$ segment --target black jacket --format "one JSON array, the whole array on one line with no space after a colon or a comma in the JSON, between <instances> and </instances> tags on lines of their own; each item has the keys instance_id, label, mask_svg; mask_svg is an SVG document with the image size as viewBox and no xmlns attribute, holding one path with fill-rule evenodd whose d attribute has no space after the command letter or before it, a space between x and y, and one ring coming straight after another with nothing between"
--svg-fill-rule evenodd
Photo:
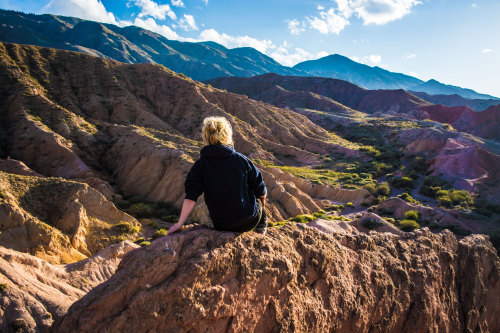
<instances>
[{"instance_id":1,"label":"black jacket","mask_svg":"<svg viewBox=\"0 0 500 333\"><path fill-rule=\"evenodd\" d=\"M195 201L204 192L209 213L216 230L228 230L242 226L255 219L258 214L258 208L256 202L256 197L263 196L267 191L260 172L247 157L224 145L208 145L201 150L200 157L195 163L188 174L185 183L186 198Z\"/></svg>"}]
</instances>

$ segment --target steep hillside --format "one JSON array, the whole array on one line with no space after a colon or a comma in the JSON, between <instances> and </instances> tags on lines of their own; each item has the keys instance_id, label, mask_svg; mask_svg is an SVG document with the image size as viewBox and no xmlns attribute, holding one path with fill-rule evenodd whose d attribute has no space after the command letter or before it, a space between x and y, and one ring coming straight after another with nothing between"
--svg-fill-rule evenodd
<instances>
[{"instance_id":1,"label":"steep hillside","mask_svg":"<svg viewBox=\"0 0 500 333\"><path fill-rule=\"evenodd\" d=\"M140 249L125 255L115 275L74 304L63 318L55 323L53 330L63 332L127 331L224 332L330 331L337 332L366 332L491 331L500 330L500 305L496 297L500 292L500 259L484 236L471 236L459 241L449 231L434 235L426 229L403 236L379 233L364 234L343 229L332 222L330 234L302 224L271 229L268 236L247 233L237 237L232 233L222 233L211 230L194 230L158 240L146 249Z\"/></svg>"},{"instance_id":2,"label":"steep hillside","mask_svg":"<svg viewBox=\"0 0 500 333\"><path fill-rule=\"evenodd\" d=\"M0 91L2 98L2 125L6 130L6 136L2 138L2 156L15 158L43 176L61 177L87 183L116 201L121 197L117 193L128 195L142 195L151 201L170 202L179 205L184 195L184 178L202 146L200 132L203 118L210 115L225 115L235 127L236 149L251 157L280 165L286 164L298 166L321 164L332 154L366 158L357 145L335 136L292 111L278 108L237 95L221 91L183 77L160 66L147 64L129 65L72 52L2 43L0 69L3 73ZM290 217L280 206L280 197L271 196L270 215L275 221ZM304 214L310 210L298 210Z\"/></svg>"},{"instance_id":3,"label":"steep hillside","mask_svg":"<svg viewBox=\"0 0 500 333\"><path fill-rule=\"evenodd\" d=\"M194 43L171 40L150 31L134 26L121 28L117 26L75 18L52 15L35 15L12 11L0 10L0 41L12 43L29 44L68 50L72 50L127 63L156 63L161 64L174 71L184 74L197 80L205 80L211 78L223 76L251 76L271 72L289 75L308 75L308 74L279 64L271 58L251 48L244 48L228 49L223 46L213 42Z\"/></svg>"},{"instance_id":4,"label":"steep hillside","mask_svg":"<svg viewBox=\"0 0 500 333\"><path fill-rule=\"evenodd\" d=\"M457 94L465 98L476 99L499 99L492 96L478 93L472 90L450 85L443 84L433 79L426 82L411 76L388 71L376 66L372 67L354 61L344 56L334 54L315 60L310 60L297 64L293 68L299 70L318 76L345 80L368 89L402 89L428 93L432 95L439 94L450 95Z\"/></svg>"},{"instance_id":5,"label":"steep hillside","mask_svg":"<svg viewBox=\"0 0 500 333\"><path fill-rule=\"evenodd\" d=\"M0 245L21 252L29 253L52 263L68 263L81 260L96 253L105 247L123 240L135 240L140 224L132 217L117 209L98 192L85 184L67 181L59 178L49 178L33 176L19 176L0 171Z\"/></svg>"}]
</instances>

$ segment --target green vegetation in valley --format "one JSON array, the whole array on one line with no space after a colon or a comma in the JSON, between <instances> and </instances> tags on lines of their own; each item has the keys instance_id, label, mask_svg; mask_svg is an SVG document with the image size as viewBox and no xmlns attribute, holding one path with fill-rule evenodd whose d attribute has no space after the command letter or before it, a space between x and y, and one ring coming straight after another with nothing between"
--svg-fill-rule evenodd
<instances>
[{"instance_id":1,"label":"green vegetation in valley","mask_svg":"<svg viewBox=\"0 0 500 333\"><path fill-rule=\"evenodd\" d=\"M137 233L139 232L139 228L132 225L132 224L126 222L122 222L112 226L111 229L112 229L119 232L123 234L130 234Z\"/></svg>"},{"instance_id":2,"label":"green vegetation in valley","mask_svg":"<svg viewBox=\"0 0 500 333\"><path fill-rule=\"evenodd\" d=\"M417 222L413 220L405 219L406 220L401 220L399 223L399 228L403 231L408 232L413 231L419 228L420 228L420 226Z\"/></svg>"},{"instance_id":3,"label":"green vegetation in valley","mask_svg":"<svg viewBox=\"0 0 500 333\"><path fill-rule=\"evenodd\" d=\"M148 201L144 196L138 195L131 195L127 196L124 196L122 200L116 204L120 209L124 210L128 213L137 218L156 218L161 219L167 222L174 222L178 218L180 211L177 207L170 203L164 202L156 202Z\"/></svg>"},{"instance_id":4,"label":"green vegetation in valley","mask_svg":"<svg viewBox=\"0 0 500 333\"><path fill-rule=\"evenodd\" d=\"M414 210L409 210L404 213L404 216L406 220L410 220L417 221L418 223L420 214L418 211Z\"/></svg>"}]
</instances>

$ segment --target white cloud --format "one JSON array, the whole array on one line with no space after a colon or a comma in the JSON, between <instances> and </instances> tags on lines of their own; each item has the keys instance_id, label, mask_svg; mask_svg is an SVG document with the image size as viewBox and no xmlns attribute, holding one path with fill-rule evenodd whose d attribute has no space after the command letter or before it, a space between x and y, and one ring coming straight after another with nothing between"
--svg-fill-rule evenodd
<instances>
[{"instance_id":1,"label":"white cloud","mask_svg":"<svg viewBox=\"0 0 500 333\"><path fill-rule=\"evenodd\" d=\"M477 8L478 7L476 3L472 3L471 7L473 8Z\"/></svg>"},{"instance_id":2,"label":"white cloud","mask_svg":"<svg viewBox=\"0 0 500 333\"><path fill-rule=\"evenodd\" d=\"M346 26L350 24L350 20L355 16L362 20L364 25L374 24L378 25L382 25L401 18L406 15L408 15L413 7L423 3L419 0L331 0L336 4L327 10L324 6L317 6L318 14L311 17L306 17L309 24L309 28L317 30L321 33L326 34L332 33L339 34ZM287 20L291 33L293 31L290 26L290 22L299 22L297 19Z\"/></svg>"},{"instance_id":3,"label":"white cloud","mask_svg":"<svg viewBox=\"0 0 500 333\"><path fill-rule=\"evenodd\" d=\"M176 7L185 7L185 6L182 0L171 0L171 4Z\"/></svg>"},{"instance_id":4,"label":"white cloud","mask_svg":"<svg viewBox=\"0 0 500 333\"><path fill-rule=\"evenodd\" d=\"M229 48L242 47L252 47L263 53L265 53L271 49L273 49L276 47L271 40L259 40L252 37L246 36L231 36L224 33L220 33L213 29L206 29L201 32L199 38L200 41L213 41L225 46Z\"/></svg>"},{"instance_id":5,"label":"white cloud","mask_svg":"<svg viewBox=\"0 0 500 333\"><path fill-rule=\"evenodd\" d=\"M305 31L305 26L304 22L301 22L295 19L291 19L293 20L287 20L288 24L288 29L289 29L291 34L294 35L298 35L304 31Z\"/></svg>"},{"instance_id":6,"label":"white cloud","mask_svg":"<svg viewBox=\"0 0 500 333\"><path fill-rule=\"evenodd\" d=\"M320 11L319 17L307 17L307 19L311 28L317 30L323 34L333 33L338 34L345 28L345 26L349 25L349 21L344 17L339 15L335 12L334 8L331 8L327 11Z\"/></svg>"},{"instance_id":7,"label":"white cloud","mask_svg":"<svg viewBox=\"0 0 500 333\"><path fill-rule=\"evenodd\" d=\"M492 49L486 48L482 50L481 53L491 53L492 51Z\"/></svg>"},{"instance_id":8,"label":"white cloud","mask_svg":"<svg viewBox=\"0 0 500 333\"><path fill-rule=\"evenodd\" d=\"M313 54L300 48L296 48L292 53L288 49L290 44L284 42L282 45L272 52L267 54L277 61L283 65L288 66L293 66L298 63L308 60L316 59L327 56L329 54L325 51L321 51L316 54Z\"/></svg>"},{"instance_id":9,"label":"white cloud","mask_svg":"<svg viewBox=\"0 0 500 333\"><path fill-rule=\"evenodd\" d=\"M152 18L148 18L144 20L140 18L136 18L134 21L134 25L155 32L164 36L169 39L179 40L182 39L179 35L168 26L166 25L158 25L154 19Z\"/></svg>"},{"instance_id":10,"label":"white cloud","mask_svg":"<svg viewBox=\"0 0 500 333\"><path fill-rule=\"evenodd\" d=\"M51 0L48 4L41 9L40 13L48 13L60 15L71 16L105 23L109 23L117 25L123 25L112 13L107 11L103 4L100 0Z\"/></svg>"},{"instance_id":11,"label":"white cloud","mask_svg":"<svg viewBox=\"0 0 500 333\"><path fill-rule=\"evenodd\" d=\"M173 12L168 4L160 5L155 2L151 0L134 0L135 5L141 8L141 11L138 16L141 18L144 17L151 17L162 20L166 19L166 15L173 20L177 19L176 18L176 14Z\"/></svg>"},{"instance_id":12,"label":"white cloud","mask_svg":"<svg viewBox=\"0 0 500 333\"><path fill-rule=\"evenodd\" d=\"M202 3L203 1L206 6L208 5L208 1L210 0L202 0Z\"/></svg>"},{"instance_id":13,"label":"white cloud","mask_svg":"<svg viewBox=\"0 0 500 333\"><path fill-rule=\"evenodd\" d=\"M182 17L179 21L179 25L183 30L187 31L194 30L198 30L194 17L191 15L184 14L183 19Z\"/></svg>"},{"instance_id":14,"label":"white cloud","mask_svg":"<svg viewBox=\"0 0 500 333\"><path fill-rule=\"evenodd\" d=\"M376 65L380 64L382 60L382 56L377 54L373 54L373 55L364 56L362 62L366 64Z\"/></svg>"},{"instance_id":15,"label":"white cloud","mask_svg":"<svg viewBox=\"0 0 500 333\"><path fill-rule=\"evenodd\" d=\"M404 59L414 59L416 56L416 54L408 53L407 53L401 57Z\"/></svg>"}]
</instances>

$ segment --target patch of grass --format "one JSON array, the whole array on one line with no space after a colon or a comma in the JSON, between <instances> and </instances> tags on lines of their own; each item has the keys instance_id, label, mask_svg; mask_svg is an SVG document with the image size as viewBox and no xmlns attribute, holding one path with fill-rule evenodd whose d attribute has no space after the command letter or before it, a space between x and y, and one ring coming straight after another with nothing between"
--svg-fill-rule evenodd
<instances>
[{"instance_id":1,"label":"patch of grass","mask_svg":"<svg viewBox=\"0 0 500 333\"><path fill-rule=\"evenodd\" d=\"M419 211L413 210L409 210L404 213L405 220L408 220L419 221Z\"/></svg>"},{"instance_id":2,"label":"patch of grass","mask_svg":"<svg viewBox=\"0 0 500 333\"><path fill-rule=\"evenodd\" d=\"M298 215L289 219L289 221L299 223L308 223L315 220L316 219L313 215L307 214L302 214Z\"/></svg>"},{"instance_id":3,"label":"patch of grass","mask_svg":"<svg viewBox=\"0 0 500 333\"><path fill-rule=\"evenodd\" d=\"M143 247L147 246L151 244L149 241L144 241L138 244L142 247Z\"/></svg>"},{"instance_id":4,"label":"patch of grass","mask_svg":"<svg viewBox=\"0 0 500 333\"><path fill-rule=\"evenodd\" d=\"M405 192L401 194L397 197L405 201L416 204L420 204L420 202L416 200L409 194Z\"/></svg>"},{"instance_id":5,"label":"patch of grass","mask_svg":"<svg viewBox=\"0 0 500 333\"><path fill-rule=\"evenodd\" d=\"M144 237L141 237L137 238L134 242L134 243L139 244L145 241Z\"/></svg>"},{"instance_id":6,"label":"patch of grass","mask_svg":"<svg viewBox=\"0 0 500 333\"><path fill-rule=\"evenodd\" d=\"M345 205L345 207L352 208L354 208L355 207L353 203L351 202L347 202Z\"/></svg>"},{"instance_id":7,"label":"patch of grass","mask_svg":"<svg viewBox=\"0 0 500 333\"><path fill-rule=\"evenodd\" d=\"M153 210L151 206L145 203L139 203L131 204L133 205L126 211L130 214L137 218L148 218L152 216Z\"/></svg>"},{"instance_id":8,"label":"patch of grass","mask_svg":"<svg viewBox=\"0 0 500 333\"><path fill-rule=\"evenodd\" d=\"M155 234L153 234L152 238L155 239L162 237L167 235L167 230L165 229L160 229L156 231Z\"/></svg>"},{"instance_id":9,"label":"patch of grass","mask_svg":"<svg viewBox=\"0 0 500 333\"><path fill-rule=\"evenodd\" d=\"M419 228L420 228L420 226L416 221L412 220L401 220L399 223L399 227L402 231L409 232L413 231Z\"/></svg>"},{"instance_id":10,"label":"patch of grass","mask_svg":"<svg viewBox=\"0 0 500 333\"><path fill-rule=\"evenodd\" d=\"M392 177L390 180L390 184L395 187L401 189L413 189L415 186L414 181L413 179L409 177L404 176L402 177Z\"/></svg>"},{"instance_id":11,"label":"patch of grass","mask_svg":"<svg viewBox=\"0 0 500 333\"><path fill-rule=\"evenodd\" d=\"M116 224L111 227L111 229L119 232L123 234L128 234L137 233L139 232L139 228L136 227L129 223L125 222L121 222L117 224Z\"/></svg>"},{"instance_id":12,"label":"patch of grass","mask_svg":"<svg viewBox=\"0 0 500 333\"><path fill-rule=\"evenodd\" d=\"M462 190L438 190L435 195L439 205L444 207L449 208L456 206L464 208L469 208L474 204L474 200L468 191Z\"/></svg>"}]
</instances>

